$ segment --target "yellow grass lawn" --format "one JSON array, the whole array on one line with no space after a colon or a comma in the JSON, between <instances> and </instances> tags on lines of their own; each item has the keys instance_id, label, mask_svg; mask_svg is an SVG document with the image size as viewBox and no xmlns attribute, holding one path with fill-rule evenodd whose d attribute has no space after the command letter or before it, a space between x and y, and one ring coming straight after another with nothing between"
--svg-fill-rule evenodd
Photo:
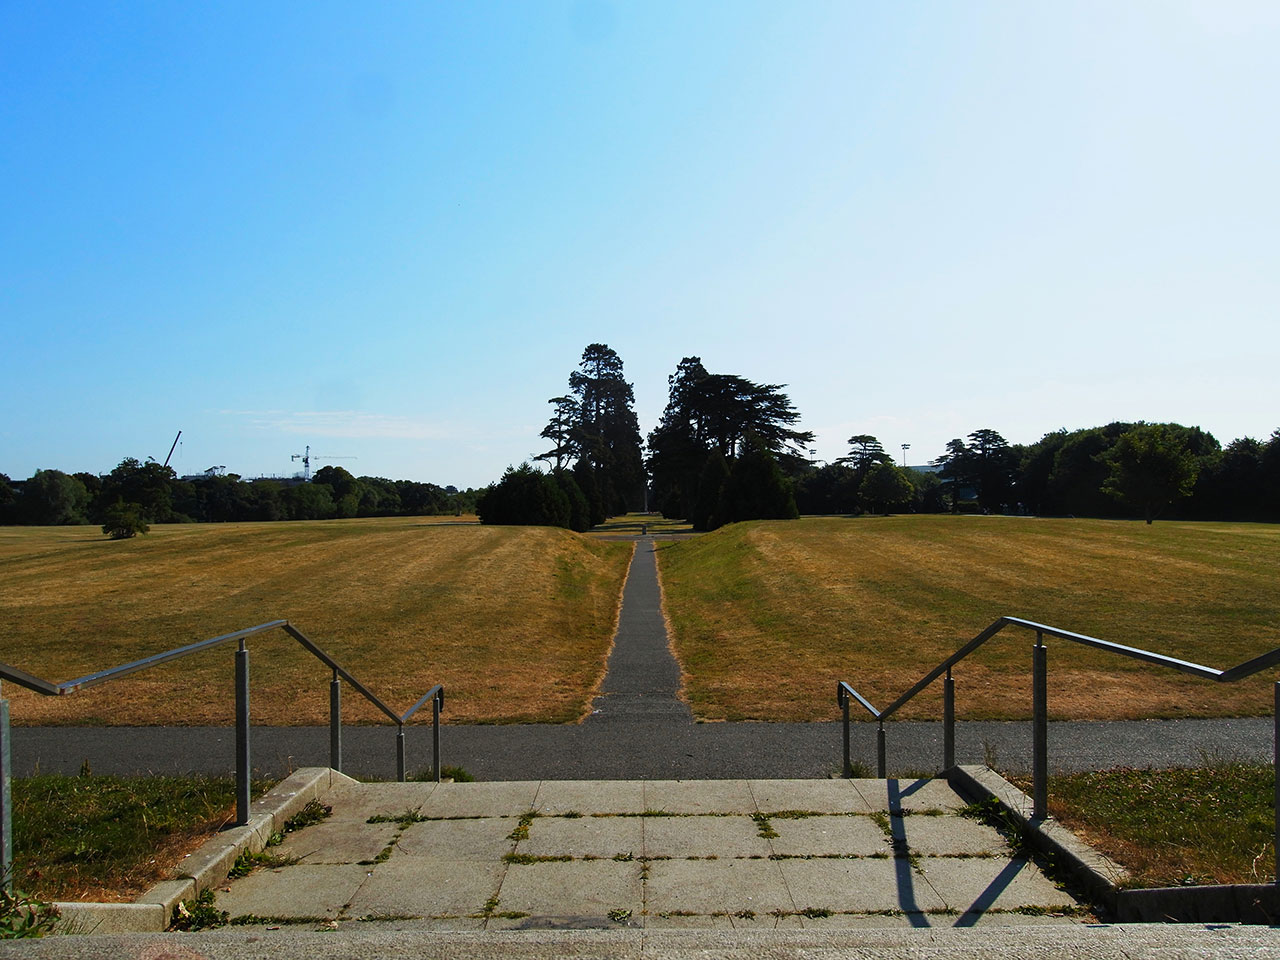
<instances>
[{"instance_id":1,"label":"yellow grass lawn","mask_svg":"<svg viewBox=\"0 0 1280 960\"><path fill-rule=\"evenodd\" d=\"M448 518L390 518L337 521L153 526L149 536L110 542L93 527L0 528L0 661L60 682L184 644L275 619L289 619L398 712L407 708L435 682L445 684L447 722L571 721L583 715L605 667L632 545L588 540L563 530L527 527L485 527ZM41 697L6 683L15 723L215 724L232 722L232 647L227 646L66 697ZM286 635L275 630L250 641L253 722L312 725L327 721L328 671ZM348 688L343 713L350 720L372 720L381 717Z\"/></svg>"},{"instance_id":2,"label":"yellow grass lawn","mask_svg":"<svg viewBox=\"0 0 1280 960\"><path fill-rule=\"evenodd\" d=\"M1223 669L1280 645L1280 527L1259 524L1157 523L988 517L903 517L740 523L694 540L660 546L658 557L667 608L693 711L706 719L822 720L838 717L834 696L836 680L848 680L878 706L885 706L951 652L1001 615L1017 616ZM1117 718L1265 714L1272 709L1271 675L1225 686L1059 641L1049 641L1050 712L1058 718ZM1030 650L1035 635L1009 629L955 670L960 718L1010 718L1030 715ZM936 687L899 716L937 717L940 697Z\"/></svg>"}]
</instances>

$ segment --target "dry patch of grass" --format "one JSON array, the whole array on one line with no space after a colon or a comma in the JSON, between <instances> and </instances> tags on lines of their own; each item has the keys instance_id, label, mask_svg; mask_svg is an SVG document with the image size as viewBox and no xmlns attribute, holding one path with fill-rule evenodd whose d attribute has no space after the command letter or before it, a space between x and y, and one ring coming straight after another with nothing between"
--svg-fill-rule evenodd
<instances>
[{"instance_id":1,"label":"dry patch of grass","mask_svg":"<svg viewBox=\"0 0 1280 960\"><path fill-rule=\"evenodd\" d=\"M339 521L155 526L147 537L109 542L91 528L0 528L1 660L54 681L66 680L198 640L274 619L289 619L391 706L402 711L437 681L446 685L446 719L454 722L571 721L584 713L604 669L631 550L630 544L593 541L553 528L481 526L422 517ZM221 648L69 696L45 698L6 684L16 723L149 724L223 724L233 722L232 649ZM277 631L250 640L253 720L262 724L312 724L326 722L328 672L284 633ZM344 717L357 721L382 717L350 689L344 698Z\"/></svg>"},{"instance_id":2,"label":"dry patch of grass","mask_svg":"<svg viewBox=\"0 0 1280 960\"><path fill-rule=\"evenodd\" d=\"M1280 568L1280 527L1249 524L1163 523L944 516L807 520L737 524L695 540L660 546L658 557L668 611L693 710L706 719L823 720L835 717L835 681L846 679L882 707L999 615L1018 616L1223 669L1280 644L1280 593L1274 588ZM1121 718L1266 714L1271 710L1271 689L1264 677L1225 686L1058 641L1049 641L1050 712L1055 718ZM1035 635L1009 629L956 669L958 714L965 719L1026 717L1030 714L1030 650ZM930 690L898 716L938 717L940 690Z\"/></svg>"}]
</instances>

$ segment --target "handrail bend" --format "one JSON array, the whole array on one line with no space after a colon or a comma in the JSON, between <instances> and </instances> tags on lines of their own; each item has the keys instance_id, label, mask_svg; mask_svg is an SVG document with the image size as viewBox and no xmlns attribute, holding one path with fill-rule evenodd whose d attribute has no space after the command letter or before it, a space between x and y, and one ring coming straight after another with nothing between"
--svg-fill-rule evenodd
<instances>
[{"instance_id":1,"label":"handrail bend","mask_svg":"<svg viewBox=\"0 0 1280 960\"><path fill-rule=\"evenodd\" d=\"M1048 636L1222 683L1234 683L1280 663L1280 647L1223 670L1016 617L1001 616L931 670L883 710L879 710L850 684L844 681L837 681L836 699L842 711L843 731L843 776L852 777L850 753L850 704L856 701L877 721L877 768L879 777L886 777L886 747L884 722L936 680L945 675L943 696L944 770L955 766L955 704L952 668L1008 627L1020 627L1036 632L1036 643L1033 649L1033 819L1044 820L1047 816L1047 661L1044 637ZM1275 793L1275 882L1280 888L1280 681L1275 686L1275 764L1277 773Z\"/></svg>"},{"instance_id":2,"label":"handrail bend","mask_svg":"<svg viewBox=\"0 0 1280 960\"><path fill-rule=\"evenodd\" d=\"M186 645L56 684L0 661L0 681L8 681L45 696L63 696L229 643L239 644L235 656L236 691L237 793L237 825L249 821L250 795L248 652L246 642L250 637L279 628L333 671L330 686L330 767L341 770L341 682L345 681L397 726L397 772L399 780L406 780L404 725L428 702L432 703L433 771L436 781L441 779L440 748L440 717L444 704L444 686L436 684L403 714L398 714L328 654L287 620L274 620ZM8 702L0 698L0 881L9 883L11 861L10 748Z\"/></svg>"}]
</instances>

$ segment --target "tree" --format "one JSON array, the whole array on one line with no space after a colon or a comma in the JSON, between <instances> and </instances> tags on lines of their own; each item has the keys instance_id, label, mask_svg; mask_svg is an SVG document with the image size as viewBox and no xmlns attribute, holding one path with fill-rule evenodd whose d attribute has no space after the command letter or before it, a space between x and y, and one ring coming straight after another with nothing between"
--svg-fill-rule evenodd
<instances>
[{"instance_id":1,"label":"tree","mask_svg":"<svg viewBox=\"0 0 1280 960\"><path fill-rule=\"evenodd\" d=\"M689 518L695 531L707 531L721 525L724 521L716 516L721 498L721 492L730 475L729 467L724 456L717 449L707 458L696 486L696 500L693 512Z\"/></svg>"},{"instance_id":2,"label":"tree","mask_svg":"<svg viewBox=\"0 0 1280 960\"><path fill-rule=\"evenodd\" d=\"M658 425L649 436L649 462L655 500L668 516L679 515L703 522L709 515L708 506L719 496L703 489L707 465L715 455L725 460L727 466L759 443L787 475L795 476L811 467L804 450L813 439L812 432L793 429L800 416L778 384L756 384L739 376L708 373L698 357L685 357L669 380L669 400Z\"/></svg>"},{"instance_id":3,"label":"tree","mask_svg":"<svg viewBox=\"0 0 1280 960\"><path fill-rule=\"evenodd\" d=\"M606 344L594 343L585 347L579 369L570 374L569 385L577 400L579 455L589 459L595 473L602 500L610 514L642 509L645 498L645 478L638 421L634 412L634 395L632 385L623 377L623 361Z\"/></svg>"},{"instance_id":4,"label":"tree","mask_svg":"<svg viewBox=\"0 0 1280 960\"><path fill-rule=\"evenodd\" d=\"M143 517L140 505L118 502L105 510L102 532L114 540L131 538L140 533L146 534L150 528Z\"/></svg>"},{"instance_id":5,"label":"tree","mask_svg":"<svg viewBox=\"0 0 1280 960\"><path fill-rule=\"evenodd\" d=\"M511 525L536 525L569 527L572 520L572 509L568 498L555 478L534 469L527 462L518 467L509 467L500 480L482 492L477 502L477 510L482 524Z\"/></svg>"},{"instance_id":6,"label":"tree","mask_svg":"<svg viewBox=\"0 0 1280 960\"><path fill-rule=\"evenodd\" d=\"M762 519L795 519L798 515L792 482L784 476L774 456L760 440L748 437L746 450L736 457L721 487L716 511L712 523L717 526L732 522Z\"/></svg>"},{"instance_id":7,"label":"tree","mask_svg":"<svg viewBox=\"0 0 1280 960\"><path fill-rule=\"evenodd\" d=\"M18 519L18 497L12 486L12 481L6 474L0 473L0 525L16 523Z\"/></svg>"},{"instance_id":8,"label":"tree","mask_svg":"<svg viewBox=\"0 0 1280 960\"><path fill-rule=\"evenodd\" d=\"M550 422L540 433L541 437L551 441L554 445L551 450L534 458L548 463L557 471L582 454L584 428L582 410L577 401L567 395L550 399L548 403L554 404L555 408Z\"/></svg>"},{"instance_id":9,"label":"tree","mask_svg":"<svg viewBox=\"0 0 1280 960\"><path fill-rule=\"evenodd\" d=\"M280 499L289 519L300 520L328 519L334 515L336 507L332 494L332 488L325 484L313 482L307 482L286 487L281 491Z\"/></svg>"},{"instance_id":10,"label":"tree","mask_svg":"<svg viewBox=\"0 0 1280 960\"><path fill-rule=\"evenodd\" d=\"M902 470L889 462L878 462L869 468L859 490L860 497L869 504L880 507L886 515L891 509L911 502L915 493L915 488Z\"/></svg>"},{"instance_id":11,"label":"tree","mask_svg":"<svg viewBox=\"0 0 1280 960\"><path fill-rule=\"evenodd\" d=\"M871 435L856 435L849 438L847 442L850 446L850 453L835 462L849 465L855 472L860 482L870 468L877 463L892 462L890 458L877 438Z\"/></svg>"},{"instance_id":12,"label":"tree","mask_svg":"<svg viewBox=\"0 0 1280 960\"><path fill-rule=\"evenodd\" d=\"M858 501L858 480L856 472L849 466L838 461L822 466L807 472L796 480L796 500L800 514L849 514L856 509Z\"/></svg>"},{"instance_id":13,"label":"tree","mask_svg":"<svg viewBox=\"0 0 1280 960\"><path fill-rule=\"evenodd\" d=\"M848 465L853 472L852 485L860 508L869 503L860 493L862 485L870 470L877 464L892 464L892 459L885 451L876 436L862 434L850 437L847 442L850 446L850 453L836 462Z\"/></svg>"},{"instance_id":14,"label":"tree","mask_svg":"<svg viewBox=\"0 0 1280 960\"><path fill-rule=\"evenodd\" d=\"M1148 525L1171 503L1191 493L1199 472L1199 465L1186 436L1170 429L1170 425L1139 423L1121 436L1115 445L1103 457L1109 468L1109 475L1103 486L1105 492L1139 510Z\"/></svg>"},{"instance_id":15,"label":"tree","mask_svg":"<svg viewBox=\"0 0 1280 960\"><path fill-rule=\"evenodd\" d=\"M58 470L38 470L25 482L18 506L19 514L27 524L44 525L62 525L81 524L86 522L85 512L89 502L89 497L83 483L76 478Z\"/></svg>"},{"instance_id":16,"label":"tree","mask_svg":"<svg viewBox=\"0 0 1280 960\"><path fill-rule=\"evenodd\" d=\"M1012 492L1014 475L1020 461L1020 456L997 431L985 428L969 434L968 442L957 438L948 442L945 453L933 462L942 467L941 477L946 483L951 496L953 509L970 489L983 510L997 510L1008 503Z\"/></svg>"},{"instance_id":17,"label":"tree","mask_svg":"<svg viewBox=\"0 0 1280 960\"><path fill-rule=\"evenodd\" d=\"M164 522L183 519L174 512L172 503L173 485L177 478L175 470L149 458L145 463L133 458L126 458L103 479L101 490L98 495L98 502L103 509L117 502L132 503L139 506L145 519L151 522Z\"/></svg>"}]
</instances>

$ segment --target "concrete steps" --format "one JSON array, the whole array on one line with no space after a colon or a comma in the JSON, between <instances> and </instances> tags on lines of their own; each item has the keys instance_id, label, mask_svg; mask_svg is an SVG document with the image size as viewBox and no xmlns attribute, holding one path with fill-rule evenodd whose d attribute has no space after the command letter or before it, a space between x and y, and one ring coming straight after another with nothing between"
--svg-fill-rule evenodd
<instances>
[{"instance_id":1,"label":"concrete steps","mask_svg":"<svg viewBox=\"0 0 1280 960\"><path fill-rule=\"evenodd\" d=\"M261 927L375 925L402 930L471 931L574 929L830 930L856 928L1076 924L1088 919L1088 911L989 826L959 814L966 802L943 780L718 780L710 781L531 781L446 784L338 782L323 799L333 810L328 820L291 834L269 852L285 864L216 886L217 907L235 918L264 917Z\"/></svg>"}]
</instances>

